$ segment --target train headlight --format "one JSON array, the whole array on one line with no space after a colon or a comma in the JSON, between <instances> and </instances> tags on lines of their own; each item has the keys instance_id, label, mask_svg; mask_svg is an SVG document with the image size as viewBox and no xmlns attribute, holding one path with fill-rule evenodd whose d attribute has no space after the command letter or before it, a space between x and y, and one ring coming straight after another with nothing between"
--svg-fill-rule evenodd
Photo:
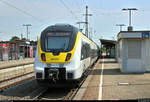
<instances>
[{"instance_id":1,"label":"train headlight","mask_svg":"<svg viewBox=\"0 0 150 102\"><path fill-rule=\"evenodd\" d=\"M46 61L45 53L42 53L41 56L42 61Z\"/></svg>"},{"instance_id":2,"label":"train headlight","mask_svg":"<svg viewBox=\"0 0 150 102\"><path fill-rule=\"evenodd\" d=\"M65 61L69 61L71 57L71 53L68 53L66 57Z\"/></svg>"}]
</instances>

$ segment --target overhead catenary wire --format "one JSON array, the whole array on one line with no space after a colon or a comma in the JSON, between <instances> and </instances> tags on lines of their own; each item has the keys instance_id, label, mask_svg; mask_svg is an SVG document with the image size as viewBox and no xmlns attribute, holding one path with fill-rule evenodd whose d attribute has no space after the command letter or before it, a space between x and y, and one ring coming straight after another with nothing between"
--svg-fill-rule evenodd
<instances>
[{"instance_id":1,"label":"overhead catenary wire","mask_svg":"<svg viewBox=\"0 0 150 102\"><path fill-rule=\"evenodd\" d=\"M35 16L29 12L19 7L18 7L14 4L4 0L0 0L0 2L8 6L21 13L32 18L40 23L43 23L41 24L45 23L44 24L46 23L48 23L39 18ZM82 21L78 19L80 18L75 15L75 14L68 6L63 0L58 0L62 3L60 4L64 4L63 5L71 14L77 21Z\"/></svg>"},{"instance_id":2,"label":"overhead catenary wire","mask_svg":"<svg viewBox=\"0 0 150 102\"><path fill-rule=\"evenodd\" d=\"M81 13L82 9L81 11L81 6L79 4L77 0L74 0L74 1L78 7Z\"/></svg>"},{"instance_id":3,"label":"overhead catenary wire","mask_svg":"<svg viewBox=\"0 0 150 102\"><path fill-rule=\"evenodd\" d=\"M63 0L59 0L63 5L73 16L78 22L79 20L78 18L71 9L65 4Z\"/></svg>"},{"instance_id":4,"label":"overhead catenary wire","mask_svg":"<svg viewBox=\"0 0 150 102\"><path fill-rule=\"evenodd\" d=\"M87 5L87 4L86 0L82 0L83 4L86 5Z\"/></svg>"},{"instance_id":5,"label":"overhead catenary wire","mask_svg":"<svg viewBox=\"0 0 150 102\"><path fill-rule=\"evenodd\" d=\"M27 12L26 11L19 8L3 0L0 0L0 2L4 3L5 4L10 7L11 7L22 13L31 17L35 19L39 22L42 22L42 20L38 18Z\"/></svg>"},{"instance_id":6,"label":"overhead catenary wire","mask_svg":"<svg viewBox=\"0 0 150 102\"><path fill-rule=\"evenodd\" d=\"M0 2L1 2L8 6L13 8L22 13L33 18L37 21L41 23L41 22L45 22L43 21L37 17L24 10L21 9L10 3L3 0L0 0ZM77 17L71 9L65 4L63 0L59 0L69 12L73 15L75 19L79 21L78 17Z\"/></svg>"}]
</instances>

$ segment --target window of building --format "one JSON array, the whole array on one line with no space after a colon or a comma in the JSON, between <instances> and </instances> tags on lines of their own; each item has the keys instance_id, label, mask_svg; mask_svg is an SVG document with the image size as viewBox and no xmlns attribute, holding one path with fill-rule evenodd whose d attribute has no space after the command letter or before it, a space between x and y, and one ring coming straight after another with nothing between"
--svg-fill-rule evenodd
<instances>
[{"instance_id":1,"label":"window of building","mask_svg":"<svg viewBox=\"0 0 150 102\"><path fill-rule=\"evenodd\" d=\"M134 58L132 59L141 58L141 40L128 40L128 58L132 58L130 59Z\"/></svg>"}]
</instances>

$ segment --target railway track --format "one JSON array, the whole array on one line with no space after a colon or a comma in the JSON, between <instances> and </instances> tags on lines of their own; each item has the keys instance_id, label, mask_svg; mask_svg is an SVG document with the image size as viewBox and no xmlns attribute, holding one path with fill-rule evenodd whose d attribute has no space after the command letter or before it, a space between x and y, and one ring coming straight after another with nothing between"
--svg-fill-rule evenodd
<instances>
[{"instance_id":1,"label":"railway track","mask_svg":"<svg viewBox=\"0 0 150 102\"><path fill-rule=\"evenodd\" d=\"M31 99L36 100L72 100L75 96L76 94L79 90L85 81L87 77L91 72L93 70L91 70L95 64L92 64L94 65L90 67L84 74L84 75L81 80L80 83L72 88L68 89L64 88L66 89L56 89L58 88L54 89L45 88L40 92L33 98ZM55 93L58 97L58 93L61 93L62 92L64 96L60 95L60 97L56 98L49 98L56 95L54 95ZM45 98L45 96L48 96L49 94L49 97ZM61 92L57 90L63 90Z\"/></svg>"},{"instance_id":2,"label":"railway track","mask_svg":"<svg viewBox=\"0 0 150 102\"><path fill-rule=\"evenodd\" d=\"M59 89L55 88L53 89L52 87L51 89L47 87L48 88L43 87L39 87L39 89L37 89L32 93L30 93L34 95L28 95L31 97L26 99L33 100L72 100L75 96L77 92L78 92L82 85L85 81L87 77L91 71L91 69L94 67L92 66L84 73L84 77L83 75L82 79L79 84L73 87L74 88L70 88L66 87L65 89L63 88L60 89L59 87ZM30 72L19 75L6 79L0 80L0 91L2 91L10 87L11 89L11 87L23 82L27 80L33 79L34 77L34 73L35 72L31 71Z\"/></svg>"},{"instance_id":3,"label":"railway track","mask_svg":"<svg viewBox=\"0 0 150 102\"><path fill-rule=\"evenodd\" d=\"M33 61L29 61L29 62L22 62L22 63L18 63L16 62L16 63L12 63L10 62L9 64L8 63L2 63L0 64L0 70L3 70L3 69L8 69L8 68L15 68L15 67L19 67L19 66L26 66L27 65L33 64L34 62ZM10 63L11 63L11 64Z\"/></svg>"},{"instance_id":4,"label":"railway track","mask_svg":"<svg viewBox=\"0 0 150 102\"><path fill-rule=\"evenodd\" d=\"M33 78L34 78L34 73L32 72L28 72L30 73L27 73L17 76L7 79L3 80L0 81L0 91L4 91L3 90L15 85L16 85L27 80L29 80Z\"/></svg>"},{"instance_id":5,"label":"railway track","mask_svg":"<svg viewBox=\"0 0 150 102\"><path fill-rule=\"evenodd\" d=\"M15 63L7 65L1 65L0 68L0 91L3 91L5 89L20 83L24 81L29 80L33 78L34 78L33 66L33 62L31 61L27 61L29 62L22 62L17 64Z\"/></svg>"},{"instance_id":6,"label":"railway track","mask_svg":"<svg viewBox=\"0 0 150 102\"><path fill-rule=\"evenodd\" d=\"M87 77L91 72L91 68L87 70L81 81L78 85L79 86L74 87L76 88L71 89L69 93L65 96L63 100L72 100L75 96L78 91L81 87L85 81ZM92 65L92 67L93 67L93 66Z\"/></svg>"}]
</instances>

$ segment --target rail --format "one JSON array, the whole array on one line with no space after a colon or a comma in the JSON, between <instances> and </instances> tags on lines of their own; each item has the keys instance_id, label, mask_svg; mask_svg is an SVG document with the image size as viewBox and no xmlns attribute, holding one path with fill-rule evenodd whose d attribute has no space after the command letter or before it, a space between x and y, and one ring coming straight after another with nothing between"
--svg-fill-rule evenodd
<instances>
[{"instance_id":1,"label":"rail","mask_svg":"<svg viewBox=\"0 0 150 102\"><path fill-rule=\"evenodd\" d=\"M34 76L33 72L29 72L31 73L28 73L18 76L5 80L0 81L0 91L3 91L5 89L18 84L24 81L29 80L33 78L34 78Z\"/></svg>"},{"instance_id":2,"label":"rail","mask_svg":"<svg viewBox=\"0 0 150 102\"><path fill-rule=\"evenodd\" d=\"M33 64L34 63L34 59L27 59L25 60L21 60L9 61L5 62L7 61L3 62L1 62L0 65L0 70L10 68L19 67L17 66L22 66L30 64Z\"/></svg>"},{"instance_id":3,"label":"rail","mask_svg":"<svg viewBox=\"0 0 150 102\"><path fill-rule=\"evenodd\" d=\"M93 65L88 68L88 70L86 70L85 74L84 72L84 75L78 85L74 87L71 89L70 90L62 99L63 100L72 100L75 96L85 81L87 77L91 72L93 70L91 70L97 61L93 64ZM54 100L49 98L44 98L44 95L49 94L48 88L46 88L44 89L37 94L34 98L31 99L36 100Z\"/></svg>"},{"instance_id":4,"label":"rail","mask_svg":"<svg viewBox=\"0 0 150 102\"><path fill-rule=\"evenodd\" d=\"M23 62L19 63L16 65L12 65L8 67L9 66L1 68L0 69L0 91L2 91L7 88L22 82L26 80L28 80L34 78L34 76L33 63L30 61L26 62Z\"/></svg>"},{"instance_id":5,"label":"rail","mask_svg":"<svg viewBox=\"0 0 150 102\"><path fill-rule=\"evenodd\" d=\"M87 77L91 72L91 68L89 68L86 72L80 83L79 82L78 86L72 89L71 90L64 98L63 100L72 100L75 96L76 94L79 90L85 81Z\"/></svg>"}]
</instances>

